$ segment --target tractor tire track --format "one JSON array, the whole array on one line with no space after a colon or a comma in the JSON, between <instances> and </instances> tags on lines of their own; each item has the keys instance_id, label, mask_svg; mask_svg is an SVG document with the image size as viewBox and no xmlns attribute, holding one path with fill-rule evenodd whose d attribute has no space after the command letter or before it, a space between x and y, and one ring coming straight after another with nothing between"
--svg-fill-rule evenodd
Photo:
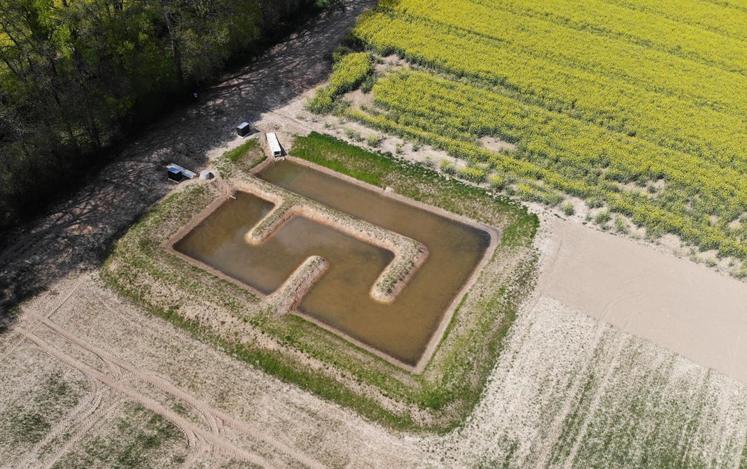
<instances>
[{"instance_id":1,"label":"tractor tire track","mask_svg":"<svg viewBox=\"0 0 747 469\"><path fill-rule=\"evenodd\" d=\"M224 439L204 430L156 401L140 393L66 354L32 333L26 336L43 351L53 357L79 370L90 377L99 381L149 410L162 416L170 421L182 431L187 437L190 447L194 447L196 443L196 435L200 436L212 444L220 448L230 455L263 467L272 467L271 463L261 456L238 447Z\"/></svg>"},{"instance_id":2,"label":"tractor tire track","mask_svg":"<svg viewBox=\"0 0 747 469\"><path fill-rule=\"evenodd\" d=\"M101 422L107 420L116 409L123 401L120 397L116 397L105 407L99 407L90 414L82 418L77 424L77 428L61 447L56 450L53 454L48 457L42 466L45 469L49 469L75 446L93 428Z\"/></svg>"},{"instance_id":3,"label":"tractor tire track","mask_svg":"<svg viewBox=\"0 0 747 469\"><path fill-rule=\"evenodd\" d=\"M78 338L48 319L37 317L37 321L84 350L92 353L107 363L120 368L130 374L151 384L161 391L179 398L205 415L211 415L229 427L255 439L309 467L323 467L323 465L296 448L266 436L258 429L239 420L202 402L160 377L148 372L144 372L126 363L113 358L103 351ZM262 466L271 465L264 458L236 447L213 431L205 430L152 399L137 392L108 375L97 370L69 356L30 331L23 331L26 337L52 355L61 356L63 361L117 390L126 394L142 404L147 408L166 417L184 430L194 447L195 434L216 445L224 448L242 458Z\"/></svg>"}]
</instances>

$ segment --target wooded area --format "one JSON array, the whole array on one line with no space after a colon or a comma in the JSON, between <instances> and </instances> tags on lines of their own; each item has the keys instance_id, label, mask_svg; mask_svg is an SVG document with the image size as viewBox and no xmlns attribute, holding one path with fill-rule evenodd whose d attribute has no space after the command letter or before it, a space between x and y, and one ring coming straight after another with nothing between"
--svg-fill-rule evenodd
<instances>
[{"instance_id":1,"label":"wooded area","mask_svg":"<svg viewBox=\"0 0 747 469\"><path fill-rule=\"evenodd\" d=\"M62 181L72 178L104 152L106 148L162 112L167 105L191 94L194 87L215 78L231 60L258 52L271 36L278 36L276 25L294 13L307 13L327 2L299 0L0 0L0 229L8 226L44 204L65 185Z\"/></svg>"}]
</instances>

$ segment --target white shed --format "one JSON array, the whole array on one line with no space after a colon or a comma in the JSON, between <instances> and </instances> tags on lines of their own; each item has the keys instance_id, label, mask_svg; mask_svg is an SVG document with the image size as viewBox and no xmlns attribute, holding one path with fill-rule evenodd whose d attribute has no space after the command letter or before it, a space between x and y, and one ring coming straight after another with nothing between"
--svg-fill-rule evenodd
<instances>
[{"instance_id":1,"label":"white shed","mask_svg":"<svg viewBox=\"0 0 747 469\"><path fill-rule=\"evenodd\" d=\"M271 153L275 157L282 157L282 149L278 140L276 133L271 132L266 134L267 142L269 148Z\"/></svg>"}]
</instances>

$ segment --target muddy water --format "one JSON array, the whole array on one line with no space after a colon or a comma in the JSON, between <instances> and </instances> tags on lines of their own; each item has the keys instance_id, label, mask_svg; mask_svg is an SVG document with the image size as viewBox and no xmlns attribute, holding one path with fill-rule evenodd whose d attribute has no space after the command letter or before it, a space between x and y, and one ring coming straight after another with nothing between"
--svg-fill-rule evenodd
<instances>
[{"instance_id":1,"label":"muddy water","mask_svg":"<svg viewBox=\"0 0 747 469\"><path fill-rule=\"evenodd\" d=\"M428 247L430 256L392 304L387 305L376 302L369 296L371 286L393 255L388 251L354 239L331 228L300 217L292 218L270 240L259 246L247 245L243 239L245 233L272 208L271 204L243 192L225 203L177 244L176 249L266 293L274 291L309 255L321 255L329 261L330 268L300 303L301 312L410 365L417 363L448 307L481 259L490 242L489 235L485 232L394 200L320 172L284 160L269 167L259 175L264 179L341 211L420 241Z\"/></svg>"}]
</instances>

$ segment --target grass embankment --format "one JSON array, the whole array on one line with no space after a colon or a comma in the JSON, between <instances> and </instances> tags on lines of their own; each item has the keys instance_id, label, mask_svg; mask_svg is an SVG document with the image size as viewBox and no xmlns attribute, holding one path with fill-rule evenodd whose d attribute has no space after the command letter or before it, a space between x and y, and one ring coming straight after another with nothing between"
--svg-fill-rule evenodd
<instances>
[{"instance_id":1,"label":"grass embankment","mask_svg":"<svg viewBox=\"0 0 747 469\"><path fill-rule=\"evenodd\" d=\"M247 171L263 161L266 158L263 152L258 138L250 138L236 147L224 153L217 163L217 170L225 177L235 171Z\"/></svg>"},{"instance_id":2,"label":"grass embankment","mask_svg":"<svg viewBox=\"0 0 747 469\"><path fill-rule=\"evenodd\" d=\"M210 185L194 185L172 195L153 210L118 243L104 270L103 277L110 286L158 315L232 355L289 383L293 383L322 397L352 408L368 418L398 429L444 431L462 423L479 399L487 375L496 362L504 335L512 323L518 305L532 285L535 261L531 243L537 228L537 219L520 206L483 190L442 176L431 170L358 148L327 136L314 133L295 141L293 155L381 187L388 186L401 194L501 228L504 232L500 244L478 283L479 295L465 297L429 366L421 376L414 376L368 353L296 316L273 317L263 312L262 303L241 289L185 262L161 249L162 242L216 197ZM188 317L181 306L198 298L225 311L243 326L273 338L281 346L273 350L264 349L256 343L236 340L236 332L230 333L202 318ZM236 153L229 153L221 164L229 166ZM319 369L309 366L305 359L321 364Z\"/></svg>"}]
</instances>

